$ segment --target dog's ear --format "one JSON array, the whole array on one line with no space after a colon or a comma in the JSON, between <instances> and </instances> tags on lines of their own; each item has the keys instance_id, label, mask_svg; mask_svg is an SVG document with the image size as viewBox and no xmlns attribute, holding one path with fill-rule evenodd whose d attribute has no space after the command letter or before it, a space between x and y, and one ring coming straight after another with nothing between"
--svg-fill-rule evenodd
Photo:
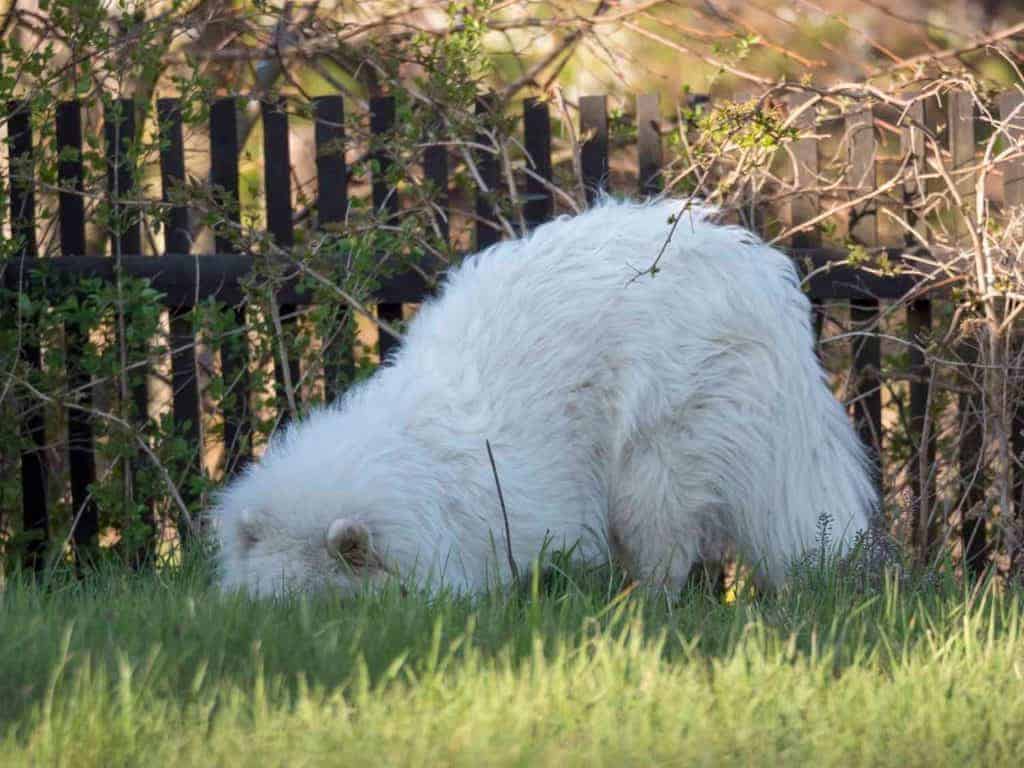
<instances>
[{"instance_id":1,"label":"dog's ear","mask_svg":"<svg viewBox=\"0 0 1024 768\"><path fill-rule=\"evenodd\" d=\"M372 536L368 527L363 523L342 518L338 518L329 525L326 534L326 544L328 551L331 555L340 559L356 570L380 565L380 560L373 548Z\"/></svg>"},{"instance_id":2,"label":"dog's ear","mask_svg":"<svg viewBox=\"0 0 1024 768\"><path fill-rule=\"evenodd\" d=\"M260 534L259 525L251 509L245 508L239 514L235 524L237 539L242 550L246 552L258 543L260 539Z\"/></svg>"}]
</instances>

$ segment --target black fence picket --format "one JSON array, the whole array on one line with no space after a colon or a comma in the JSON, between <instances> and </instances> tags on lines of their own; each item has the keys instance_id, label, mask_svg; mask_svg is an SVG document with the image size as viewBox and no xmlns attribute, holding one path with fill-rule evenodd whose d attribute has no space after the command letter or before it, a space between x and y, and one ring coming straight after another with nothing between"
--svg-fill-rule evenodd
<instances>
[{"instance_id":1,"label":"black fence picket","mask_svg":"<svg viewBox=\"0 0 1024 768\"><path fill-rule=\"evenodd\" d=\"M335 95L317 97L313 99L314 139L316 150L318 224L322 230L327 225L339 225L343 223L348 211L348 190L347 183L348 173L345 155L344 108L343 97Z\"/></svg>"},{"instance_id":2,"label":"black fence picket","mask_svg":"<svg viewBox=\"0 0 1024 768\"><path fill-rule=\"evenodd\" d=\"M423 159L423 172L426 179L432 186L435 209L433 218L440 242L446 249L449 245L450 233L449 188L449 167L447 147L442 144L433 144L424 148Z\"/></svg>"},{"instance_id":3,"label":"black fence picket","mask_svg":"<svg viewBox=\"0 0 1024 768\"><path fill-rule=\"evenodd\" d=\"M267 228L275 245L282 249L290 249L294 243L288 115L281 100L275 99L261 102L261 113L263 129L264 181ZM296 327L295 316L296 305L278 302L283 337L275 347L275 378L278 402L282 404L279 418L280 426L284 426L290 418L293 408L297 408L300 402L300 362L289 351Z\"/></svg>"},{"instance_id":4,"label":"black fence picket","mask_svg":"<svg viewBox=\"0 0 1024 768\"><path fill-rule=\"evenodd\" d=\"M552 169L551 146L551 125L548 104L535 98L524 101L523 112L524 145L526 153L526 167L528 171L525 186L525 201L523 205L523 216L528 226L532 228L550 219L553 213Z\"/></svg>"},{"instance_id":5,"label":"black fence picket","mask_svg":"<svg viewBox=\"0 0 1024 768\"><path fill-rule=\"evenodd\" d=\"M174 98L162 98L157 101L157 111L158 127L161 138L160 158L162 201L167 207L164 225L164 249L166 253L175 253L186 254L191 252L191 241L188 206L179 203L172 203L175 191L180 191L180 187L185 181L185 163L182 119L180 99Z\"/></svg>"},{"instance_id":6,"label":"black fence picket","mask_svg":"<svg viewBox=\"0 0 1024 768\"><path fill-rule=\"evenodd\" d=\"M987 527L987 512L984 499L987 469L983 457L984 425L984 409L979 382L967 382L968 391L961 393L959 404L962 428L960 446L960 475L963 498L961 536L966 567L978 577L988 567L991 543ZM969 207L974 190L975 124L973 95L964 91L954 91L946 94L947 136L953 179ZM961 348L965 362L973 363L977 361L977 350L973 341L965 341ZM960 225L962 236L966 239L966 226Z\"/></svg>"},{"instance_id":7,"label":"black fence picket","mask_svg":"<svg viewBox=\"0 0 1024 768\"><path fill-rule=\"evenodd\" d=\"M316 148L317 206L317 228L323 231L342 225L348 213L348 171L345 155L344 106L343 96L330 95L313 98L314 142ZM355 370L352 323L349 309L343 306L339 311L339 321L336 325L340 330L324 342L323 352L325 396L331 402L343 393L343 383L352 381Z\"/></svg>"},{"instance_id":8,"label":"black fence picket","mask_svg":"<svg viewBox=\"0 0 1024 768\"><path fill-rule=\"evenodd\" d=\"M169 307L169 343L171 355L172 412L176 431L185 437L190 447L189 460L182 469L188 477L202 468L202 452L200 424L201 415L196 357L196 340L190 304L182 303ZM188 206L172 201L186 179L182 118L180 100L172 98L164 98L157 101L158 128L161 138L160 156L162 200L168 206L164 226L164 253L190 254L191 240ZM199 499L191 483L185 483L181 489L183 501L193 510ZM188 529L181 520L179 535L184 538L188 533Z\"/></svg>"},{"instance_id":9,"label":"black fence picket","mask_svg":"<svg viewBox=\"0 0 1024 768\"><path fill-rule=\"evenodd\" d=\"M588 204L593 203L602 190L607 191L609 182L609 128L607 110L607 98L603 95L582 97L579 103L581 144L580 149L580 166L583 186Z\"/></svg>"},{"instance_id":10,"label":"black fence picket","mask_svg":"<svg viewBox=\"0 0 1024 768\"><path fill-rule=\"evenodd\" d=\"M231 229L240 223L239 180L238 108L235 97L228 97L214 101L210 113L210 151L212 196L224 220L215 231L215 248L218 254L223 254L234 260L240 259ZM252 427L249 403L250 387L248 341L244 332L246 325L245 305L239 304L235 309L234 335L221 344L221 372L226 389L231 392L224 409L225 468L230 473L237 472L252 459Z\"/></svg>"},{"instance_id":11,"label":"black fence picket","mask_svg":"<svg viewBox=\"0 0 1024 768\"><path fill-rule=\"evenodd\" d=\"M373 169L371 181L372 199L374 210L383 215L386 222L393 222L397 217L399 210L399 201L396 189L391 189L386 178L392 165L392 158L386 144L394 128L396 112L396 105L394 97L387 96L370 99L370 116L371 140L378 143L371 155ZM377 304L377 317L392 326L402 321L402 302L384 301ZM379 334L378 351L381 362L386 363L389 354L399 341L382 328Z\"/></svg>"},{"instance_id":12,"label":"black fence picket","mask_svg":"<svg viewBox=\"0 0 1024 768\"><path fill-rule=\"evenodd\" d=\"M963 376L965 390L960 393L958 399L959 423L960 428L958 474L960 494L961 538L964 566L976 577L981 575L988 565L989 543L985 512L985 482L986 468L982 459L984 432L984 418L982 400L976 394L979 383L968 376ZM965 343L960 348L960 354L964 363L971 366L978 361L978 349L972 343Z\"/></svg>"},{"instance_id":13,"label":"black fence picket","mask_svg":"<svg viewBox=\"0 0 1024 768\"><path fill-rule=\"evenodd\" d=\"M911 492L915 502L911 510L912 539L922 561L927 563L934 553L939 533L934 491L936 480L932 475L936 450L936 427L928 419L931 386L930 373L924 352L932 326L932 304L929 298L918 298L908 303L906 309L907 329L910 343L909 360L910 386L909 429L913 451L908 469ZM900 134L901 154L915 171L909 175L902 191L905 217L914 231L906 233L904 245L909 249L918 247L920 241L927 241L927 227L919 212L925 201L923 185L918 182L926 174L925 121L924 102L916 101L904 111Z\"/></svg>"},{"instance_id":14,"label":"black fence picket","mask_svg":"<svg viewBox=\"0 0 1024 768\"><path fill-rule=\"evenodd\" d=\"M107 164L108 195L112 203L109 215L108 230L113 255L142 253L141 240L141 227L138 210L131 202L135 186L132 157L135 141L136 122L135 103L130 99L117 99L104 108L104 130Z\"/></svg>"},{"instance_id":15,"label":"black fence picket","mask_svg":"<svg viewBox=\"0 0 1024 768\"><path fill-rule=\"evenodd\" d=\"M21 451L21 485L23 500L23 530L27 539L23 563L26 569L39 571L45 564L44 555L49 525L47 499L48 472L45 458L46 436L43 402L35 402L23 411L21 427L22 435L27 444ZM8 106L7 126L8 130L10 179L9 195L12 239L18 243L21 258L34 258L38 255L35 227L35 207L34 160L30 108L28 102L10 102ZM20 353L31 374L41 370L41 350L37 339L27 339L22 342Z\"/></svg>"},{"instance_id":16,"label":"black fence picket","mask_svg":"<svg viewBox=\"0 0 1024 768\"><path fill-rule=\"evenodd\" d=\"M498 210L496 203L499 180L499 159L494 151L494 140L485 132L481 131L475 135L474 142L479 146L472 153L473 160L479 180L476 191L475 206L476 219L475 228L475 250L482 250L501 240L501 231L497 224ZM495 107L494 100L490 94L477 99L475 107L476 115L486 122L492 120Z\"/></svg>"},{"instance_id":17,"label":"black fence picket","mask_svg":"<svg viewBox=\"0 0 1024 768\"><path fill-rule=\"evenodd\" d=\"M73 518L71 538L77 556L81 556L96 542L99 526L98 507L89 489L96 476L92 418L93 395L90 376L81 363L89 329L72 322L65 324L67 379L76 404L67 411L69 469ZM81 106L77 100L58 103L56 118L56 142L59 155L58 178L60 189L58 200L58 218L61 259L66 263L86 255L86 231L85 227L83 141Z\"/></svg>"}]
</instances>

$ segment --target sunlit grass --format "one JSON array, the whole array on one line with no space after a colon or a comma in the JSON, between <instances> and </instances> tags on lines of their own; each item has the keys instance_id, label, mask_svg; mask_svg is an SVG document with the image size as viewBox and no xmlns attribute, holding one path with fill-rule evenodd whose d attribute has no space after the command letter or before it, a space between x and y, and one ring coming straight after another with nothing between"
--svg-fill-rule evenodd
<instances>
[{"instance_id":1,"label":"sunlit grass","mask_svg":"<svg viewBox=\"0 0 1024 768\"><path fill-rule=\"evenodd\" d=\"M591 765L914 765L1013 764L1024 751L1024 649L1021 643L1021 593L982 585L969 590L941 577L918 587L890 579L876 592L860 591L828 571L807 570L785 594L757 601L742 591L728 604L694 590L672 609L625 592L622 578L610 570L566 573L528 587L475 600L384 595L345 601L330 596L265 603L217 595L201 560L167 573L136 574L110 567L83 583L59 579L46 590L14 578L0 598L0 765Z\"/></svg>"}]
</instances>

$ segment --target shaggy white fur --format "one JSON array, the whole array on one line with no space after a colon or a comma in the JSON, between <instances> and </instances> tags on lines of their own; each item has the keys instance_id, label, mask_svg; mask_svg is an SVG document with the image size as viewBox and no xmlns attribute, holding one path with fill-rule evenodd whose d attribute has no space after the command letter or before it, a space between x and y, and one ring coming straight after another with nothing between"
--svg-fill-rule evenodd
<instances>
[{"instance_id":1,"label":"shaggy white fur","mask_svg":"<svg viewBox=\"0 0 1024 768\"><path fill-rule=\"evenodd\" d=\"M707 211L686 209L654 275L644 274L666 242L679 201L640 204L606 201L582 215L545 224L523 240L504 242L468 259L451 273L440 296L422 306L390 364L331 407L315 413L275 440L262 459L224 491L214 512L224 588L244 587L261 594L331 585L345 589L392 580L472 591L509 578L504 523L484 442L491 442L505 499L514 558L522 571L543 551L575 546L575 555L592 562L615 556L637 577L656 587L682 588L692 564L733 547L766 585L781 585L790 561L813 545L821 513L832 516L834 543L847 547L877 504L865 455L843 409L829 391L813 348L809 306L790 260L743 229L714 224Z\"/></svg>"}]
</instances>

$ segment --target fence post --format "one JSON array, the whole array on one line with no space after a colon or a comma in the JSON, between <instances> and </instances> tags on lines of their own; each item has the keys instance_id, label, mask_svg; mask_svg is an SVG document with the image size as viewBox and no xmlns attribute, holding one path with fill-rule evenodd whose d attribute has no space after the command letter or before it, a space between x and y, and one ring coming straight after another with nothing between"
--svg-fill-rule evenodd
<instances>
[{"instance_id":1,"label":"fence post","mask_svg":"<svg viewBox=\"0 0 1024 768\"><path fill-rule=\"evenodd\" d=\"M169 311L169 323L171 358L172 407L176 431L185 436L192 450L184 468L185 477L190 476L192 472L202 472L203 447L200 426L201 419L196 358L196 340L189 306L170 306ZM184 183L185 177L184 143L180 100L175 98L162 98L157 101L158 128L161 136L160 156L162 201L170 206L165 225L164 252L171 254L188 254L191 250L191 240L188 208L184 205L172 204L175 188ZM190 483L185 482L180 489L182 498L191 511L197 508L199 500ZM177 527L179 538L185 544L189 531L185 521L179 519Z\"/></svg>"},{"instance_id":2,"label":"fence post","mask_svg":"<svg viewBox=\"0 0 1024 768\"><path fill-rule=\"evenodd\" d=\"M483 149L476 149L473 153L473 160L484 188L477 187L475 204L476 220L476 238L475 245L476 251L480 251L498 242L501 238L501 232L495 223L497 219L497 198L499 178L498 157L491 152ZM492 95L479 96L474 107L477 118L488 119L496 108L496 102ZM474 138L476 144L487 146L491 144L491 138L485 131L479 131Z\"/></svg>"},{"instance_id":3,"label":"fence post","mask_svg":"<svg viewBox=\"0 0 1024 768\"><path fill-rule=\"evenodd\" d=\"M317 226L321 231L344 223L348 212L348 171L345 158L344 109L343 96L329 95L314 98L313 107L317 178ZM352 316L347 306L339 310L338 330L332 338L324 340L323 358L324 362L325 400L332 401L343 393L339 381L351 382L355 371L353 345L355 335L351 332Z\"/></svg>"},{"instance_id":4,"label":"fence post","mask_svg":"<svg viewBox=\"0 0 1024 768\"><path fill-rule=\"evenodd\" d=\"M91 409L93 401L91 376L82 366L81 358L88 336L89 329L71 321L65 325L66 361L69 389L76 394L77 408L68 408L68 449L73 521L71 534L76 560L80 564L88 549L94 545L98 531L98 509L89 487L95 480L95 459ZM83 135L80 103L76 100L58 103L56 115L56 143L59 156L58 167L59 194L58 198L60 251L63 258L85 255L86 245L83 187L84 173L82 154Z\"/></svg>"},{"instance_id":5,"label":"fence post","mask_svg":"<svg viewBox=\"0 0 1024 768\"><path fill-rule=\"evenodd\" d=\"M580 135L584 138L580 150L580 162L583 185L588 205L592 205L602 191L609 189L609 158L607 104L606 95L580 97L579 105L580 119Z\"/></svg>"},{"instance_id":6,"label":"fence post","mask_svg":"<svg viewBox=\"0 0 1024 768\"><path fill-rule=\"evenodd\" d=\"M239 197L239 158L237 104L234 97L219 98L212 104L210 114L210 137L212 197L218 208L218 213L225 220L214 228L216 253L226 255L238 253L230 230L240 222ZM240 470L252 459L251 413L249 408L250 386L246 314L244 301L235 308L234 329L244 331L233 338L225 338L221 344L221 366L225 392L228 399L224 409L225 472L230 475Z\"/></svg>"},{"instance_id":7,"label":"fence post","mask_svg":"<svg viewBox=\"0 0 1024 768\"><path fill-rule=\"evenodd\" d=\"M984 571L989 561L989 546L984 498L985 492L983 399L974 388L974 371L969 370L963 382L969 390L961 393L958 404L961 417L960 464L960 486L962 494L962 538L965 569L978 578ZM964 170L974 162L975 146L975 131L972 94L962 91L948 93L947 118L951 172L957 188L964 197L967 216L972 208L969 200L973 199L974 174ZM961 356L968 367L978 362L977 348L969 340L961 344ZM967 223L957 220L957 234L965 236Z\"/></svg>"},{"instance_id":8,"label":"fence post","mask_svg":"<svg viewBox=\"0 0 1024 768\"><path fill-rule=\"evenodd\" d=\"M639 194L643 197L657 195L663 188L662 168L663 162L661 131L661 118L658 93L637 95L636 99L638 182Z\"/></svg>"},{"instance_id":9,"label":"fence post","mask_svg":"<svg viewBox=\"0 0 1024 768\"><path fill-rule=\"evenodd\" d=\"M877 484L880 492L882 485L882 466L881 383L880 379L881 357L880 340L876 332L856 338L853 345L854 413L858 431L863 442L869 448L877 473ZM867 108L848 114L845 121L849 145L849 159L846 181L851 199L857 199L872 192L876 188L875 171L876 142L871 109ZM870 198L850 209L850 235L858 243L869 249L878 246L877 215L877 202ZM877 321L879 309L878 299L867 298L851 300L851 325L853 329L863 329Z\"/></svg>"},{"instance_id":10,"label":"fence post","mask_svg":"<svg viewBox=\"0 0 1024 768\"><path fill-rule=\"evenodd\" d=\"M1024 206L1024 160L1018 154L1024 146L1024 94L1018 89L1012 89L1001 94L999 98L1000 120L1007 122L1006 134L1016 149L1016 155L1002 164L1004 199L1004 208ZM1013 456L1013 501L1015 508L1015 518L1018 525L1024 524L1024 387L1019 376L1015 399L1017 404L1013 418L1011 442L1011 449ZM1014 348L1018 350L1022 340L1019 332ZM1024 542L1018 542L1018 546L1024 545Z\"/></svg>"},{"instance_id":11,"label":"fence post","mask_svg":"<svg viewBox=\"0 0 1024 768\"><path fill-rule=\"evenodd\" d=\"M782 211L783 221L788 228L798 227L812 220L820 214L820 196L816 191L819 173L818 142L815 138L802 137L795 140L790 145L793 164L794 193ZM813 131L815 124L815 114L813 108L803 106L813 100L814 95L806 92L790 94L787 100L790 112L801 110L794 119L793 126L802 133ZM789 244L795 249L809 249L821 246L819 228L813 227L793 234ZM811 298L813 325L816 343L820 341L824 317L824 308L822 300Z\"/></svg>"},{"instance_id":12,"label":"fence post","mask_svg":"<svg viewBox=\"0 0 1024 768\"><path fill-rule=\"evenodd\" d=\"M288 117L282 99L261 101L261 113L263 132L265 202L268 230L275 244L284 251L290 249L295 242L292 218L291 175ZM300 394L300 371L298 359L288 353L296 327L294 316L296 305L279 305L283 336L274 350L275 360L274 366L278 408L278 428L283 428L290 419L293 408L298 409ZM276 297L271 296L269 300L278 303Z\"/></svg>"},{"instance_id":13,"label":"fence post","mask_svg":"<svg viewBox=\"0 0 1024 768\"><path fill-rule=\"evenodd\" d=\"M21 432L28 445L20 453L23 524L23 532L27 535L23 563L25 570L41 571L45 564L45 552L49 538L49 521L47 501L47 465L45 459L46 434L43 402L31 402L28 396L22 406ZM20 243L20 257L30 259L38 257L35 231L34 160L31 126L30 102L9 102L7 125L8 131L11 226L12 239ZM30 335L22 337L19 353L29 370L28 375L41 371L41 353L39 342Z\"/></svg>"},{"instance_id":14,"label":"fence post","mask_svg":"<svg viewBox=\"0 0 1024 768\"><path fill-rule=\"evenodd\" d=\"M548 104L535 98L530 98L524 101L524 144L526 152L526 166L529 171L526 176L523 216L529 228L534 228L540 224L551 219L553 212L551 141L550 118Z\"/></svg>"}]
</instances>

